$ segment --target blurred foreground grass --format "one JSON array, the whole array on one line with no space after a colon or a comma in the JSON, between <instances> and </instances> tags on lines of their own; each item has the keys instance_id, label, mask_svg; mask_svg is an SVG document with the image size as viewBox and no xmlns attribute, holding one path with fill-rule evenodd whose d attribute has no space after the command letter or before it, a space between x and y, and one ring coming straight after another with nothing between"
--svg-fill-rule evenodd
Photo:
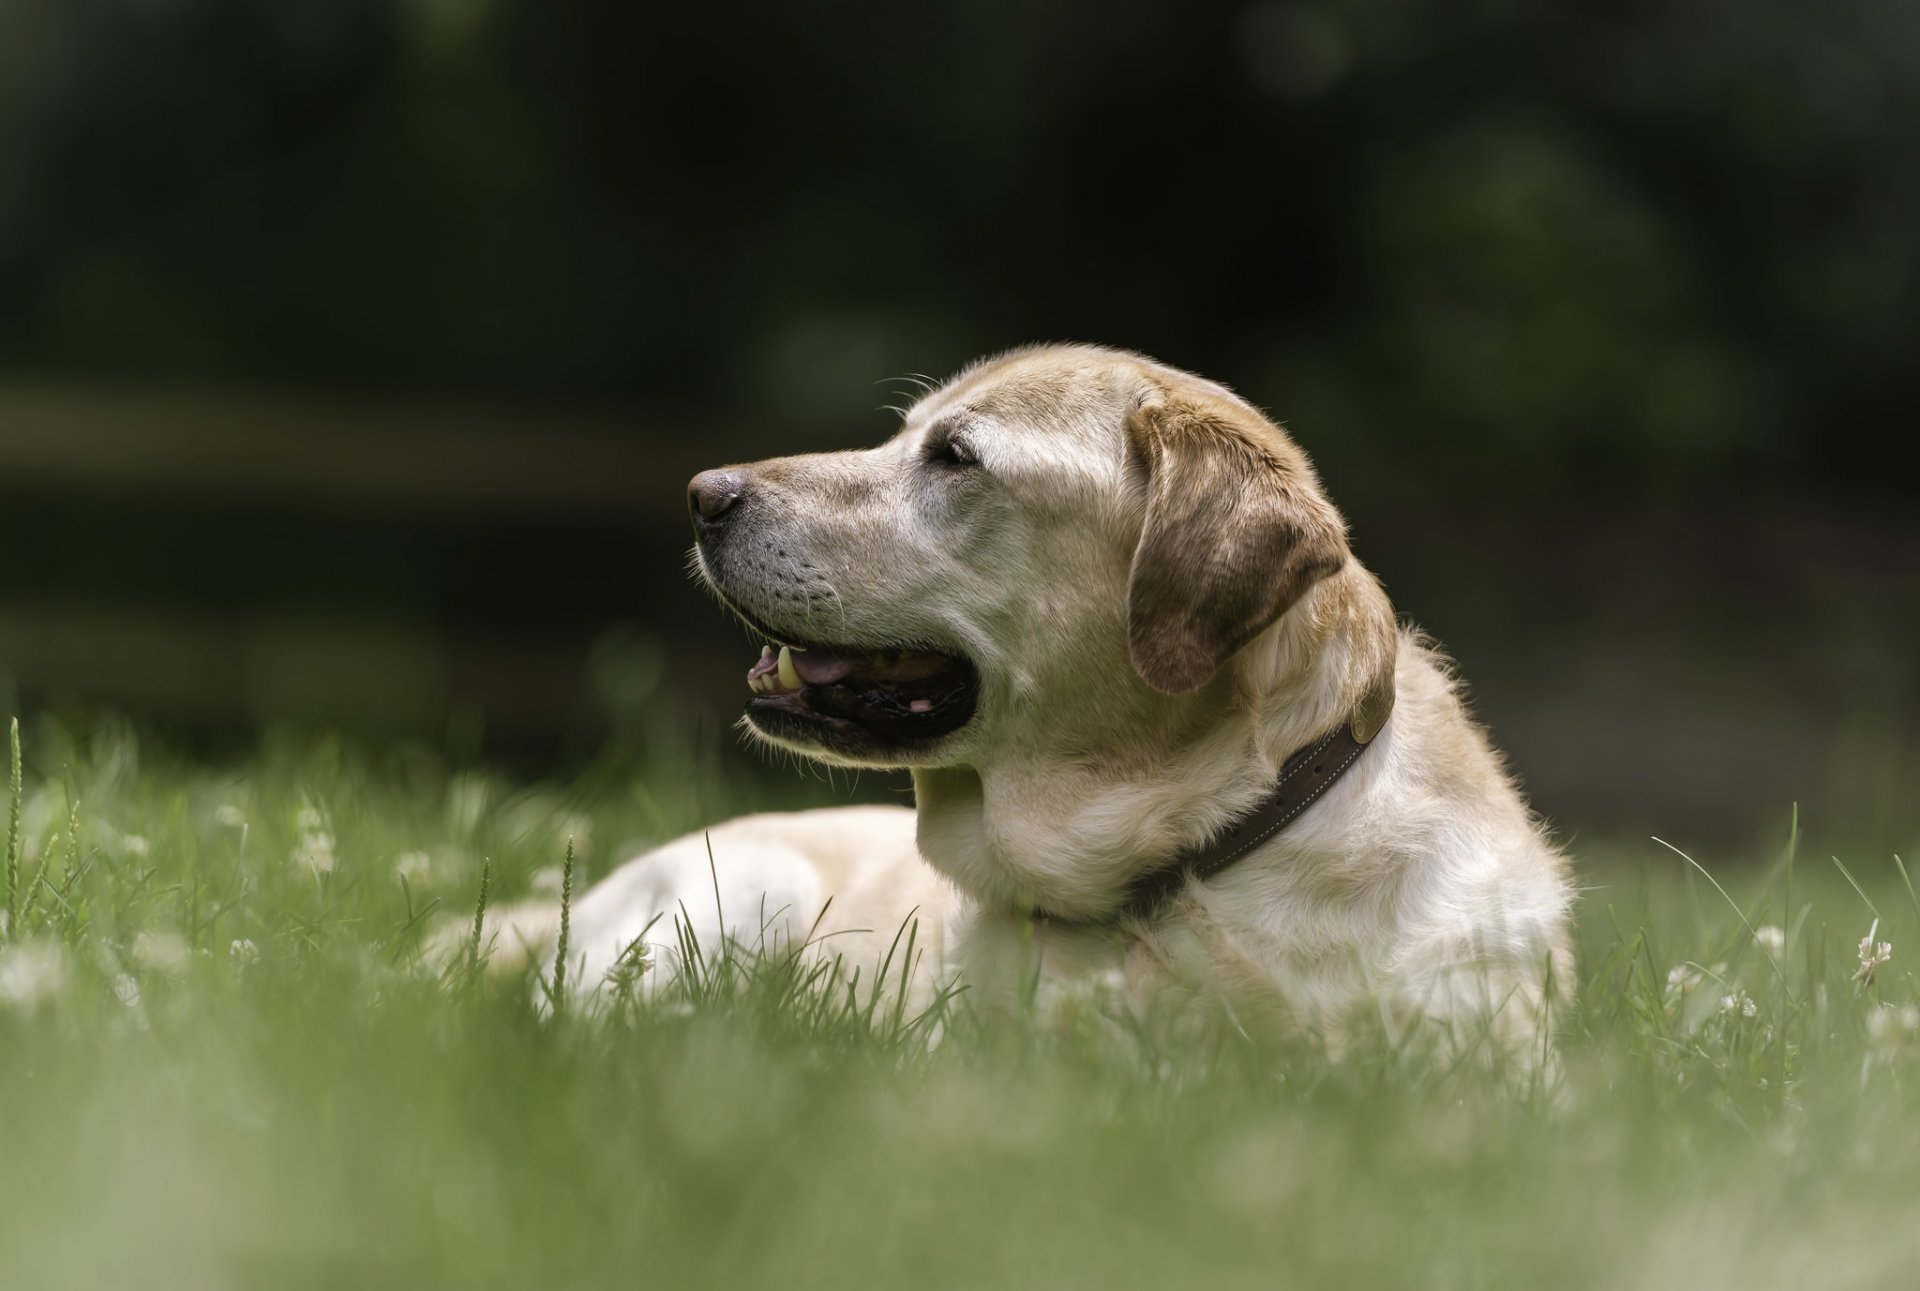
<instances>
[{"instance_id":1,"label":"blurred foreground grass","mask_svg":"<svg viewBox=\"0 0 1920 1291\"><path fill-rule=\"evenodd\" d=\"M951 1007L940 1046L831 1002L801 1008L781 964L751 963L710 983L698 1008L683 989L601 1022L537 1017L530 984L442 977L417 959L424 930L471 913L484 857L496 900L552 889L570 836L590 880L639 848L741 805L674 759L535 788L448 768L424 752L367 759L326 741L273 743L248 765L219 771L153 755L125 730L76 739L53 727L29 728L9 928L0 944L0 1287L951 1286L1893 1286L1920 1278L1920 1055L1910 962L1920 905L1892 857L1815 855L1792 842L1776 855L1702 858L1733 898L1654 841L1581 848L1579 1008L1563 1030L1564 1081L1552 1097L1518 1096L1486 1077L1373 1045L1334 1065L1309 1042L1108 1016L1062 1030Z\"/></svg>"}]
</instances>

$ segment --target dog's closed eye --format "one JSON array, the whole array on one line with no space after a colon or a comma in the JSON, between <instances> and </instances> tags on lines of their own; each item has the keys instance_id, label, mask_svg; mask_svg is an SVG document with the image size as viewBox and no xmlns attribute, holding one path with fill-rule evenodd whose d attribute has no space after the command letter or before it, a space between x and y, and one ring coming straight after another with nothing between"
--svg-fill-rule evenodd
<instances>
[{"instance_id":1,"label":"dog's closed eye","mask_svg":"<svg viewBox=\"0 0 1920 1291\"><path fill-rule=\"evenodd\" d=\"M963 433L950 431L936 431L928 440L925 452L925 460L931 465L953 469L968 469L980 467L980 459Z\"/></svg>"}]
</instances>

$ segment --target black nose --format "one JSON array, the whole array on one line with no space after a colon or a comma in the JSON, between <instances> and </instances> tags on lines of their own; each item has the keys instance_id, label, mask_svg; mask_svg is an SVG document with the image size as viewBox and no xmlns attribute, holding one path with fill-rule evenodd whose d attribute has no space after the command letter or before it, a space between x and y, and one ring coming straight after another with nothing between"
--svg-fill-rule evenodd
<instances>
[{"instance_id":1,"label":"black nose","mask_svg":"<svg viewBox=\"0 0 1920 1291\"><path fill-rule=\"evenodd\" d=\"M695 476L689 484L689 506L695 529L703 532L721 524L738 501L743 491L743 478L738 472L727 470L707 470Z\"/></svg>"}]
</instances>

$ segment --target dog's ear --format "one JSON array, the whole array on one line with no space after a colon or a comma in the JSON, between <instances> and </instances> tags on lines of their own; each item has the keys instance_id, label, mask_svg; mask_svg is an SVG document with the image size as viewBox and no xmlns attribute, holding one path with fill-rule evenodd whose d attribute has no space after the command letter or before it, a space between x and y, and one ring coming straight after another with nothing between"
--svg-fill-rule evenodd
<instances>
[{"instance_id":1,"label":"dog's ear","mask_svg":"<svg viewBox=\"0 0 1920 1291\"><path fill-rule=\"evenodd\" d=\"M1342 519L1322 493L1305 456L1273 425L1247 407L1210 393L1188 396L1176 391L1165 400L1138 409L1128 425L1130 448L1146 466L1147 498L1144 526L1132 562L1128 595L1129 653L1136 672L1153 688L1172 695L1193 690L1209 679L1227 659L1277 620L1317 582L1338 570L1349 557Z\"/></svg>"}]
</instances>

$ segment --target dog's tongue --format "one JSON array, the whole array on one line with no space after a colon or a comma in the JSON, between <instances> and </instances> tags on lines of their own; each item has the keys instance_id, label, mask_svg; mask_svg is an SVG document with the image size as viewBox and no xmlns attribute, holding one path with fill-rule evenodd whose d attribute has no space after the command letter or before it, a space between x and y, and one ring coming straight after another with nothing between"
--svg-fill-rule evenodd
<instances>
[{"instance_id":1,"label":"dog's tongue","mask_svg":"<svg viewBox=\"0 0 1920 1291\"><path fill-rule=\"evenodd\" d=\"M874 653L842 653L826 647L782 648L777 652L769 645L747 674L747 683L759 694L791 693L804 685L834 685L857 673L859 680L907 686L936 676L948 667L947 661L938 655L909 650Z\"/></svg>"}]
</instances>

